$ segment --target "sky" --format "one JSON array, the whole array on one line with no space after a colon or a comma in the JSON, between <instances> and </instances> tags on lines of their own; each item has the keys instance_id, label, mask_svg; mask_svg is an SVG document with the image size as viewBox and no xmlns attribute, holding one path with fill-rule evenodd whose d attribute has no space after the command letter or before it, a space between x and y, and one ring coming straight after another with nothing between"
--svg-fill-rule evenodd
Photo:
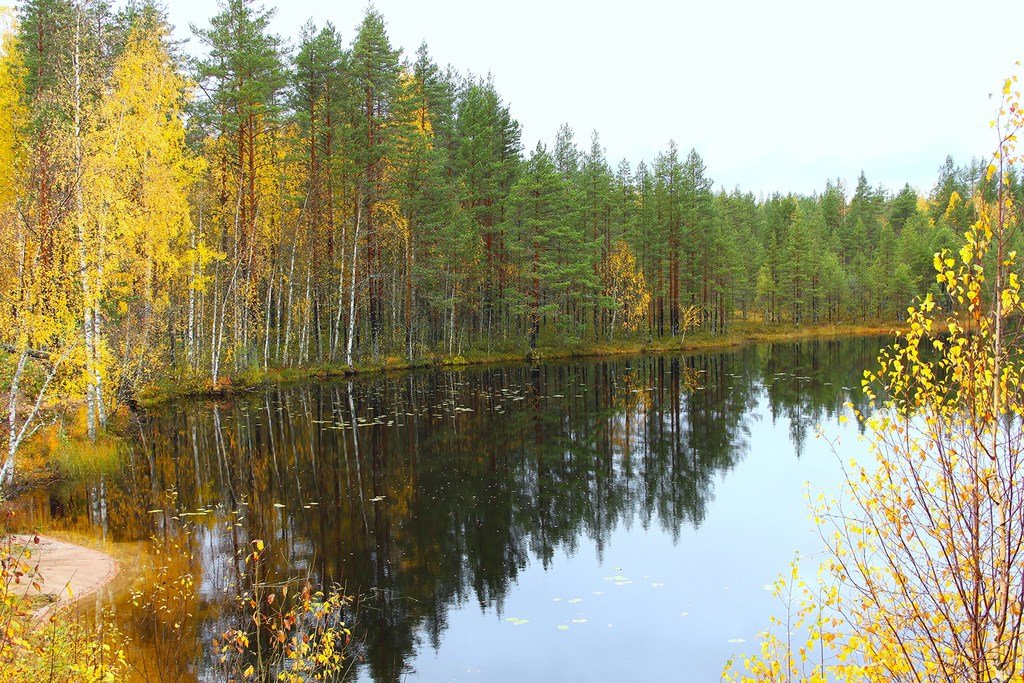
<instances>
[{"instance_id":1,"label":"sky","mask_svg":"<svg viewBox=\"0 0 1024 683\"><path fill-rule=\"evenodd\" d=\"M996 112L1002 81L1024 57L1024 42L1016 38L1024 21L1024 1L988 0L979 8L963 2L900 0L659 1L471 0L376 0L373 6L385 17L391 42L410 58L423 40L438 63L453 65L460 73L492 74L498 91L523 127L523 143L528 152L540 141L551 146L560 123L570 124L581 149L589 149L592 131L597 130L613 169L620 159L651 161L673 138L683 152L695 147L717 187L758 193L821 191L827 178L842 179L851 194L861 170L872 185L897 190L905 183L928 193L947 154L959 163L990 154L996 138L988 123ZM363 0L264 0L266 8L277 7L272 28L294 47L301 26L308 20L333 23L348 44L368 6ZM168 13L179 38L191 37L190 24L205 26L215 7L210 0L168 0ZM194 38L184 48L193 54L200 49Z\"/></svg>"}]
</instances>

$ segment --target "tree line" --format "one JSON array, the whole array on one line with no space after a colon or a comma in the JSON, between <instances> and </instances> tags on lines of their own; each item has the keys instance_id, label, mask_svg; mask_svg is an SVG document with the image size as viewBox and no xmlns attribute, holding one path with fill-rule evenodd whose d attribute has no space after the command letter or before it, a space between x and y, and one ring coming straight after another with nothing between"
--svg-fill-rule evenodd
<instances>
[{"instance_id":1,"label":"tree line","mask_svg":"<svg viewBox=\"0 0 1024 683\"><path fill-rule=\"evenodd\" d=\"M552 143L524 151L520 126L491 78L467 75L434 62L425 44L407 57L389 41L384 17L370 8L348 41L332 26L306 23L293 50L269 29L272 12L249 0L222 0L207 25L193 27L201 54L185 58L161 9L145 2L117 10L95 0L25 0L10 21L0 61L0 196L2 330L12 401L52 379L59 390L86 397L89 434L103 429L111 401L158 376L202 375L213 385L240 372L295 366L335 365L550 346L681 337L691 330L724 335L739 318L795 325L901 317L910 298L934 286L933 253L956 243L974 219L976 198L988 191L980 163L942 165L932 194L920 197L909 185L894 193L860 178L852 193L837 180L811 196L717 190L700 155L671 143L651 161L609 163L596 131L581 149L569 124L559 128ZM10 434L25 432L12 416Z\"/></svg>"}]
</instances>

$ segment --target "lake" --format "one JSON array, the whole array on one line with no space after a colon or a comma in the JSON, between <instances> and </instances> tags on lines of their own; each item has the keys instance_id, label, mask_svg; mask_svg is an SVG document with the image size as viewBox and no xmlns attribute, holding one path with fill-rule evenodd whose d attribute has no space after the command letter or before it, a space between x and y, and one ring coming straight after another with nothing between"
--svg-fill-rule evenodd
<instances>
[{"instance_id":1,"label":"lake","mask_svg":"<svg viewBox=\"0 0 1024 683\"><path fill-rule=\"evenodd\" d=\"M238 619L226 596L250 540L267 541L270 572L275 578L309 576L318 584L340 583L354 597L351 681L716 680L727 658L757 649L756 636L783 607L767 588L799 552L812 556L821 545L808 513L807 490L833 492L841 478L840 462L867 452L855 421L839 423L847 400L864 409L859 379L886 340L876 338L754 345L724 352L555 362L532 366L440 370L283 386L216 401L187 401L161 407L138 421L122 468L101 477L29 493L21 502L21 525L108 540L122 558L128 578L92 601L114 609L114 618L129 635L141 678L152 680L214 680L217 665L209 644ZM196 580L197 596L182 608L195 617L172 637L131 604L127 583L159 586L186 571Z\"/></svg>"}]
</instances>

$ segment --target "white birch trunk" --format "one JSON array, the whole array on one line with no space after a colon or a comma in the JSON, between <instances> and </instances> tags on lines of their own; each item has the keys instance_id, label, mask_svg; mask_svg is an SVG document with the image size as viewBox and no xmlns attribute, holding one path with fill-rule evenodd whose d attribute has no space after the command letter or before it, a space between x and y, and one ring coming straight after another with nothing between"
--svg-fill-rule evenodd
<instances>
[{"instance_id":1,"label":"white birch trunk","mask_svg":"<svg viewBox=\"0 0 1024 683\"><path fill-rule=\"evenodd\" d=\"M355 315L356 282L357 272L358 239L361 220L361 202L357 202L357 207L356 218L353 241L353 251L351 269L350 298L349 301L349 322L346 355L346 363L351 368L353 364L352 357L356 316Z\"/></svg>"},{"instance_id":2,"label":"white birch trunk","mask_svg":"<svg viewBox=\"0 0 1024 683\"><path fill-rule=\"evenodd\" d=\"M13 478L17 451L22 443L34 434L39 425L37 418L47 392L48 387L72 349L74 345L69 345L48 371L45 379L37 394L33 406L19 426L18 421L18 399L20 388L20 381L30 354L28 347L22 350L11 380L8 399L8 441L5 460L0 470L0 492L9 484Z\"/></svg>"},{"instance_id":3,"label":"white birch trunk","mask_svg":"<svg viewBox=\"0 0 1024 683\"><path fill-rule=\"evenodd\" d=\"M190 367L194 367L195 351L196 340L195 336L196 318L195 320L196 304L196 291L198 272L198 258L196 252L196 229L193 229L190 236L190 246L192 253L190 272L189 301L188 307L187 354L187 361ZM202 223L202 213L200 212L199 218L200 230Z\"/></svg>"},{"instance_id":4,"label":"white birch trunk","mask_svg":"<svg viewBox=\"0 0 1024 683\"><path fill-rule=\"evenodd\" d=\"M280 359L283 365L290 365L288 356L290 345L292 326L292 315L294 280L294 275L295 257L297 249L297 245L293 243L290 264L288 280L288 295L287 299L285 333L284 344Z\"/></svg>"},{"instance_id":5,"label":"white birch trunk","mask_svg":"<svg viewBox=\"0 0 1024 683\"><path fill-rule=\"evenodd\" d=\"M97 436L97 402L100 397L97 394L95 362L95 327L93 317L93 295L91 290L88 245L85 222L83 190L82 186L83 164L81 71L80 45L81 41L81 6L75 5L75 28L72 58L74 111L73 126L74 148L75 198L74 219L79 252L80 284L82 292L82 319L85 359L87 419L87 428L89 439L95 443Z\"/></svg>"},{"instance_id":6,"label":"white birch trunk","mask_svg":"<svg viewBox=\"0 0 1024 683\"><path fill-rule=\"evenodd\" d=\"M266 311L264 337L263 364L264 372L268 371L269 363L270 331L272 297L274 278L274 273L272 268L270 279L268 277Z\"/></svg>"}]
</instances>

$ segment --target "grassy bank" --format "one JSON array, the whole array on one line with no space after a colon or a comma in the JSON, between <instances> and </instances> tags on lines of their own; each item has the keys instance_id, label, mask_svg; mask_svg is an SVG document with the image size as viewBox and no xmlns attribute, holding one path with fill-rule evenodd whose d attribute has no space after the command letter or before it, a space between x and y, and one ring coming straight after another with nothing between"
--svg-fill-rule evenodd
<instances>
[{"instance_id":1,"label":"grassy bank","mask_svg":"<svg viewBox=\"0 0 1024 683\"><path fill-rule=\"evenodd\" d=\"M267 386L317 378L350 377L402 371L428 367L455 368L486 365L497 365L561 359L606 357L628 355L684 353L728 348L752 343L793 341L893 334L900 326L896 323L828 324L798 326L742 321L736 321L725 336L700 333L689 334L684 338L645 339L630 338L609 342L585 342L569 345L540 345L532 351L524 347L488 351L474 350L456 355L434 354L410 362L402 356L392 356L352 364L315 364L302 367L251 369L225 377L215 385L206 377L190 372L173 374L143 388L139 393L139 405L150 407L175 399L191 397L222 397Z\"/></svg>"}]
</instances>

